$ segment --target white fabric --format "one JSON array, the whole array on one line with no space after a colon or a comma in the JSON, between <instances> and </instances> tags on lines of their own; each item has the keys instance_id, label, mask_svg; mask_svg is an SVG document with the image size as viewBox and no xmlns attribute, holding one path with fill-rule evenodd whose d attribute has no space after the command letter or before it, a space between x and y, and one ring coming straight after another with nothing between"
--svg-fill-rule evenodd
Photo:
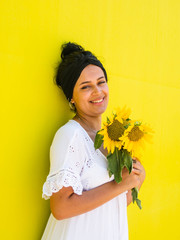
<instances>
[{"instance_id":1,"label":"white fabric","mask_svg":"<svg viewBox=\"0 0 180 240\"><path fill-rule=\"evenodd\" d=\"M107 160L100 150L95 150L93 142L85 130L81 126L80 124L73 120L71 120L57 131L53 140L50 150L50 172L43 186L43 198L48 199L53 193L59 191L64 186L72 186L74 193L81 195L83 191L87 191L103 184L107 182L112 181L113 177L109 178L107 167ZM56 220L51 213L45 230L43 235L42 240L128 240L127 208L126 191L115 198L95 209L86 213L70 218L63 220Z\"/></svg>"}]
</instances>

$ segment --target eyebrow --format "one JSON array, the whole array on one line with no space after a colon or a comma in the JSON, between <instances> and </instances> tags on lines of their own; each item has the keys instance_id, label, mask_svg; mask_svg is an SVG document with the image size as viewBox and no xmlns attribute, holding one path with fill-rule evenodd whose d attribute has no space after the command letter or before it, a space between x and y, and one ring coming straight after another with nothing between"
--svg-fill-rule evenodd
<instances>
[{"instance_id":1,"label":"eyebrow","mask_svg":"<svg viewBox=\"0 0 180 240\"><path fill-rule=\"evenodd\" d=\"M92 81L84 81L86 82L83 82L79 85L87 84L85 83L90 83ZM106 78L103 76L100 77L96 79L98 80L102 78Z\"/></svg>"}]
</instances>

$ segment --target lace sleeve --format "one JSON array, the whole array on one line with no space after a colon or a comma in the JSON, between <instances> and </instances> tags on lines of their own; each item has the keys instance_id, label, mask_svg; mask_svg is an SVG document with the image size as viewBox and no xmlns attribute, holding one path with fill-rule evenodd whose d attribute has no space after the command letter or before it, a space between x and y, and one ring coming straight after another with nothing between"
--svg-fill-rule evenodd
<instances>
[{"instance_id":1,"label":"lace sleeve","mask_svg":"<svg viewBox=\"0 0 180 240\"><path fill-rule=\"evenodd\" d=\"M62 130L58 131L53 140L50 150L50 171L45 183L44 182L42 196L44 199L48 199L54 193L59 191L63 186L67 187L71 186L75 194L81 195L83 188L81 181L81 173L84 167L85 157L83 147L82 139L78 132L74 131L69 132Z\"/></svg>"},{"instance_id":2,"label":"lace sleeve","mask_svg":"<svg viewBox=\"0 0 180 240\"><path fill-rule=\"evenodd\" d=\"M53 193L58 192L63 186L66 187L72 186L74 193L81 195L82 193L83 188L80 179L80 177L72 172L67 170L62 170L57 173L52 175L53 176L49 176L43 186L43 192L42 197L45 199L49 199L49 198L52 194Z\"/></svg>"}]
</instances>

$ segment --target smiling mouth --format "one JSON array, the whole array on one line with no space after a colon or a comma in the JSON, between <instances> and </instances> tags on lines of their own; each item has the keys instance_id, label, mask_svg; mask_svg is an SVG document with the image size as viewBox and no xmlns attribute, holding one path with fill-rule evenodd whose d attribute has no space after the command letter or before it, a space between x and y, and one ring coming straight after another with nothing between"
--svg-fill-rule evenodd
<instances>
[{"instance_id":1,"label":"smiling mouth","mask_svg":"<svg viewBox=\"0 0 180 240\"><path fill-rule=\"evenodd\" d=\"M100 103L104 101L104 98L100 98L102 99L91 101L89 102L93 103Z\"/></svg>"}]
</instances>

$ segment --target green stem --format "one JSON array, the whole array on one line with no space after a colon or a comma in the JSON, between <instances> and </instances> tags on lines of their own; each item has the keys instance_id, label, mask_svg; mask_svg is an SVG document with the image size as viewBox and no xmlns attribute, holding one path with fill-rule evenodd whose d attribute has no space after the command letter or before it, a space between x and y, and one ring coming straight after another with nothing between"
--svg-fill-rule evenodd
<instances>
[{"instance_id":1,"label":"green stem","mask_svg":"<svg viewBox=\"0 0 180 240\"><path fill-rule=\"evenodd\" d=\"M119 159L118 150L115 146L116 157L118 169L118 174L120 169L119 166Z\"/></svg>"}]
</instances>

